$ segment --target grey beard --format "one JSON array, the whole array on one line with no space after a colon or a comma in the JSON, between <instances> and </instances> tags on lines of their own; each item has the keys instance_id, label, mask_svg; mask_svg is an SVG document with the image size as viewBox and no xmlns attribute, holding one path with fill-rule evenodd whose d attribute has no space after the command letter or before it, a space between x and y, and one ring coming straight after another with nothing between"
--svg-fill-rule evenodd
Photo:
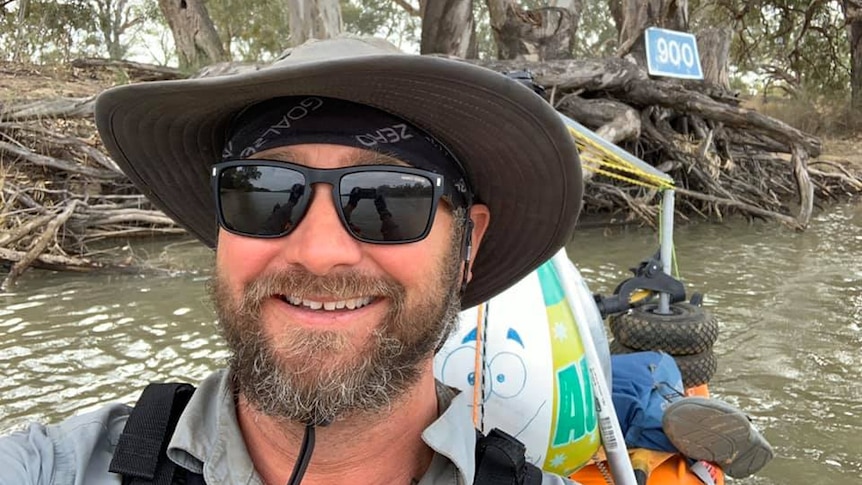
<instances>
[{"instance_id":1,"label":"grey beard","mask_svg":"<svg viewBox=\"0 0 862 485\"><path fill-rule=\"evenodd\" d=\"M439 284L412 308L406 308L404 288L397 282L348 273L318 277L301 270L261 277L245 289L241 302L234 302L221 276L217 274L211 286L211 292L219 318L220 329L231 351L228 364L233 389L247 399L252 406L265 415L281 420L319 425L361 414L378 414L387 410L416 383L426 361L454 329L460 307L457 255L452 254L444 261ZM274 339L264 333L260 319L260 306L264 300L274 294L322 294L349 297L359 294L385 295L390 305L390 311L362 348L358 348L342 333L287 327ZM348 360L333 362L343 355L354 355Z\"/></svg>"}]
</instances>

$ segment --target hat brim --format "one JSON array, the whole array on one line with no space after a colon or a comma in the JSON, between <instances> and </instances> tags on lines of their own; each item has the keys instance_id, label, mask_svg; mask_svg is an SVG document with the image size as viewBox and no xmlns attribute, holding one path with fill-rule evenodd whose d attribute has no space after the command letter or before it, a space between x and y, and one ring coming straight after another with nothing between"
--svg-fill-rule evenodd
<instances>
[{"instance_id":1,"label":"hat brim","mask_svg":"<svg viewBox=\"0 0 862 485\"><path fill-rule=\"evenodd\" d=\"M352 57L271 67L247 74L180 81L150 82L114 88L100 95L96 104L96 123L108 151L136 186L159 208L211 248L216 246L217 226L210 182L210 166L219 160L229 122L238 111L251 104L274 97L298 95L316 95L342 99L375 107L407 120L442 141L463 164L478 201L490 207L491 221L473 266L473 278L461 302L465 309L497 295L547 260L571 237L580 207L583 187L581 170L575 145L553 108L527 88L491 70L457 61L419 56L383 54Z\"/></svg>"}]
</instances>

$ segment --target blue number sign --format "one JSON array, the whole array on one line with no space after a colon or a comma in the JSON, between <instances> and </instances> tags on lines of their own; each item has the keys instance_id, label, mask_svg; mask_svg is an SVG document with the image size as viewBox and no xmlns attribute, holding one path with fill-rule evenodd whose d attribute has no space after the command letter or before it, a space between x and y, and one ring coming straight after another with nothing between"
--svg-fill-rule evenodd
<instances>
[{"instance_id":1,"label":"blue number sign","mask_svg":"<svg viewBox=\"0 0 862 485\"><path fill-rule=\"evenodd\" d=\"M648 28L645 32L646 51L649 74L653 75L689 79L703 79L703 75L695 36L688 33L656 28Z\"/></svg>"}]
</instances>

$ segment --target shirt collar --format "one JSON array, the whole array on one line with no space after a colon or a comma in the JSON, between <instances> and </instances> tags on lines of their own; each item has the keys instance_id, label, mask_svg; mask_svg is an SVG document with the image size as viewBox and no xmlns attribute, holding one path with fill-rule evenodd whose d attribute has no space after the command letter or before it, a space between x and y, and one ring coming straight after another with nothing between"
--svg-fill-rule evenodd
<instances>
[{"instance_id":1,"label":"shirt collar","mask_svg":"<svg viewBox=\"0 0 862 485\"><path fill-rule=\"evenodd\" d=\"M438 454L442 455L449 459L456 468L460 476L460 483L472 484L475 471L475 457L476 435L475 428L472 418L472 402L468 393L460 393L456 389L446 386L438 381L436 386L439 418L423 431L422 437L426 444Z\"/></svg>"},{"instance_id":2,"label":"shirt collar","mask_svg":"<svg viewBox=\"0 0 862 485\"><path fill-rule=\"evenodd\" d=\"M237 419L234 397L230 387L227 370L219 370L205 379L196 390L180 418L167 450L168 457L177 464L195 473L203 474L207 482L216 483L255 484L260 483L252 462L247 452Z\"/></svg>"},{"instance_id":3,"label":"shirt collar","mask_svg":"<svg viewBox=\"0 0 862 485\"><path fill-rule=\"evenodd\" d=\"M206 480L213 483L258 484L260 480L246 449L237 419L234 397L230 387L227 370L219 370L210 375L199 385L180 418L167 450L168 457L177 464L195 473L203 474ZM476 435L472 421L470 396L438 382L436 388L439 418L423 431L422 438L435 453L447 458L456 469L461 483L472 483L475 469L475 446Z\"/></svg>"}]
</instances>

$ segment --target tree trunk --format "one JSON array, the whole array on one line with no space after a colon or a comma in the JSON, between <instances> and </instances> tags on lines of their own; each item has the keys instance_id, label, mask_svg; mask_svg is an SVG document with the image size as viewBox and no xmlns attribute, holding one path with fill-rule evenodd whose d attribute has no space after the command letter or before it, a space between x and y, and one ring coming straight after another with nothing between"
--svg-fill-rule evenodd
<instances>
[{"instance_id":1,"label":"tree trunk","mask_svg":"<svg viewBox=\"0 0 862 485\"><path fill-rule=\"evenodd\" d=\"M862 0L844 0L844 7L851 57L851 104L852 112L857 113L862 112Z\"/></svg>"},{"instance_id":2,"label":"tree trunk","mask_svg":"<svg viewBox=\"0 0 862 485\"><path fill-rule=\"evenodd\" d=\"M168 23L173 35L176 45L180 68L184 70L196 69L202 66L228 60L228 57L222 45L203 0L159 0L159 6Z\"/></svg>"},{"instance_id":3,"label":"tree trunk","mask_svg":"<svg viewBox=\"0 0 862 485\"><path fill-rule=\"evenodd\" d=\"M16 20L17 20L15 29L13 34L16 39L10 44L15 47L12 56L13 60L19 62L23 61L27 57L22 51L23 40L29 28L27 21L30 11L30 0L19 0L17 8Z\"/></svg>"},{"instance_id":4,"label":"tree trunk","mask_svg":"<svg viewBox=\"0 0 862 485\"><path fill-rule=\"evenodd\" d=\"M731 41L732 31L726 28L707 28L697 34L698 49L702 66L705 81L723 88L729 91L729 54Z\"/></svg>"},{"instance_id":5,"label":"tree trunk","mask_svg":"<svg viewBox=\"0 0 862 485\"><path fill-rule=\"evenodd\" d=\"M491 26L498 46L498 59L539 61L571 58L573 45L582 7L580 0L556 0L551 6L529 10L523 10L518 7L516 0L486 0L489 10Z\"/></svg>"},{"instance_id":6,"label":"tree trunk","mask_svg":"<svg viewBox=\"0 0 862 485\"><path fill-rule=\"evenodd\" d=\"M472 0L428 0L423 11L421 45L421 54L445 54L468 58L474 27L474 22L472 10Z\"/></svg>"},{"instance_id":7,"label":"tree trunk","mask_svg":"<svg viewBox=\"0 0 862 485\"><path fill-rule=\"evenodd\" d=\"M290 45L297 46L311 39L330 39L342 33L342 19L339 0L287 0L289 17Z\"/></svg>"},{"instance_id":8,"label":"tree trunk","mask_svg":"<svg viewBox=\"0 0 862 485\"><path fill-rule=\"evenodd\" d=\"M647 27L658 27L682 31L687 31L689 26L688 13L688 0L609 0L609 7L619 33L617 55L621 57L631 53L639 65L646 65L645 47L643 40L643 33Z\"/></svg>"},{"instance_id":9,"label":"tree trunk","mask_svg":"<svg viewBox=\"0 0 862 485\"><path fill-rule=\"evenodd\" d=\"M121 34L129 27L138 22L128 22L125 18L127 14L127 0L100 0L95 2L98 13L97 20L108 54L109 59L115 60L119 60L123 58L127 50L122 44L120 38Z\"/></svg>"}]
</instances>

